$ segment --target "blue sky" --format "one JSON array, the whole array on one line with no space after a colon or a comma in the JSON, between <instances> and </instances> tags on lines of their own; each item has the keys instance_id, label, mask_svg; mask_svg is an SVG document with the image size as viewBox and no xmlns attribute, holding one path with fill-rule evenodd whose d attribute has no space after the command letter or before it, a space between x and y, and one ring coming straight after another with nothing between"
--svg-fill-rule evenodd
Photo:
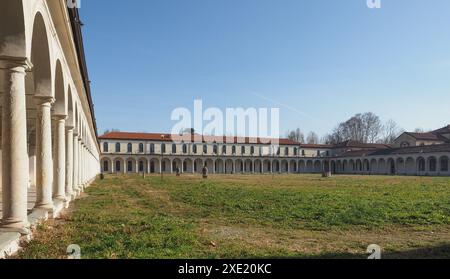
<instances>
[{"instance_id":1,"label":"blue sky","mask_svg":"<svg viewBox=\"0 0 450 279\"><path fill-rule=\"evenodd\" d=\"M367 9L366 0L137 0L125 1L83 0L81 9L84 37L96 114L100 135L105 129L116 128L123 131L168 132L175 123L170 119L171 111L177 107L193 108L194 99L202 99L205 107L280 107L281 133L299 127L305 132L312 130L322 135L328 132L338 123L359 112L373 111L384 120L393 119L404 129L412 130L418 127L430 129L450 124L450 0L382 0L382 9Z\"/></svg>"}]
</instances>

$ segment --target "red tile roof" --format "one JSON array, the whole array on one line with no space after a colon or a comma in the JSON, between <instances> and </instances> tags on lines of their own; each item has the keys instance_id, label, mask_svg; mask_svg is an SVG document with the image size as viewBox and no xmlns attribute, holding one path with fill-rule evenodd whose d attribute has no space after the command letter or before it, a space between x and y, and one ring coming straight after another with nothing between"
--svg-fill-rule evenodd
<instances>
[{"instance_id":1,"label":"red tile roof","mask_svg":"<svg viewBox=\"0 0 450 279\"><path fill-rule=\"evenodd\" d=\"M441 140L439 136L435 134L430 132L428 133L417 133L407 132L404 134L406 134L414 138L415 139L419 140L436 141L441 141Z\"/></svg>"},{"instance_id":2,"label":"red tile roof","mask_svg":"<svg viewBox=\"0 0 450 279\"><path fill-rule=\"evenodd\" d=\"M325 144L300 144L300 147L303 148L321 148L325 149L327 148L331 148L335 147L333 145Z\"/></svg>"},{"instance_id":3,"label":"red tile roof","mask_svg":"<svg viewBox=\"0 0 450 279\"><path fill-rule=\"evenodd\" d=\"M450 124L442 128L438 129L434 131L431 132L434 134L446 134L450 133Z\"/></svg>"},{"instance_id":4,"label":"red tile roof","mask_svg":"<svg viewBox=\"0 0 450 279\"><path fill-rule=\"evenodd\" d=\"M450 142L448 141L450 140L442 135L449 134L450 134L450 125L448 125L444 127L430 132L423 133L405 132L405 134L410 136L417 140L421 140L441 142Z\"/></svg>"},{"instance_id":5,"label":"red tile roof","mask_svg":"<svg viewBox=\"0 0 450 279\"><path fill-rule=\"evenodd\" d=\"M390 148L390 146L386 144L382 144L366 143L362 143L357 141L349 140L335 145L334 144L334 148L354 148L373 149L383 149Z\"/></svg>"},{"instance_id":6,"label":"red tile roof","mask_svg":"<svg viewBox=\"0 0 450 279\"><path fill-rule=\"evenodd\" d=\"M163 141L170 142L178 140L186 142L196 142L239 143L245 143L249 144L253 143L264 144L269 144L277 140L280 145L300 145L297 142L282 138L278 139L261 138L239 137L228 137L224 136L220 137L216 136L202 136L197 134L193 135L189 134L179 135L166 134L158 133L143 133L121 132L110 132L99 137L99 139L108 140L138 140L159 141Z\"/></svg>"},{"instance_id":7,"label":"red tile roof","mask_svg":"<svg viewBox=\"0 0 450 279\"><path fill-rule=\"evenodd\" d=\"M437 145L417 146L410 147L385 149L371 150L347 151L335 157L355 157L376 156L397 155L410 154L433 153L440 153L444 152L446 153L450 152L450 144L441 144Z\"/></svg>"}]
</instances>

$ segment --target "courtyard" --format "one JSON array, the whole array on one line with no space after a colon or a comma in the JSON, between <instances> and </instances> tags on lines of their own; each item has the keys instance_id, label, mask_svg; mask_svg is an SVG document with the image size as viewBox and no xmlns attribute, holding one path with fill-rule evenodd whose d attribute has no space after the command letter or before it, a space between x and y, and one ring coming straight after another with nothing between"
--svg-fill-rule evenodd
<instances>
[{"instance_id":1,"label":"courtyard","mask_svg":"<svg viewBox=\"0 0 450 279\"><path fill-rule=\"evenodd\" d=\"M40 226L34 235L34 240L15 257L22 258L66 258L67 245L74 244L81 246L81 258L151 258L349 258L364 259L368 257L366 250L371 243L382 247L382 258L450 258L450 177L365 176L335 176L331 178L323 178L319 175L213 175L205 180L199 175L165 176L153 175L145 177L138 175L108 175L102 180L98 179L87 190L59 219L51 220Z\"/></svg>"}]
</instances>

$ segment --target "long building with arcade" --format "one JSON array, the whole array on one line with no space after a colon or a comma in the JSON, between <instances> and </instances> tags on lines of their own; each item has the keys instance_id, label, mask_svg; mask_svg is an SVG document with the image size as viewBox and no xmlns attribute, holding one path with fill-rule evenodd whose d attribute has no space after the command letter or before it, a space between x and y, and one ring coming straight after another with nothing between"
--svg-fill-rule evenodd
<instances>
[{"instance_id":1,"label":"long building with arcade","mask_svg":"<svg viewBox=\"0 0 450 279\"><path fill-rule=\"evenodd\" d=\"M199 136L184 137L184 141L174 140L178 135L155 133L135 133L113 132L100 136L101 160L101 168L103 173L173 173L177 170L190 174L200 173L205 165L211 174L270 174L319 173L326 172L336 174L399 175L440 176L449 176L450 142L450 125L428 133L412 133L406 132L399 136L392 145L359 143L354 141L347 141L334 145L312 144L303 144L286 139L277 139L275 145L256 138L219 137Z\"/></svg>"}]
</instances>

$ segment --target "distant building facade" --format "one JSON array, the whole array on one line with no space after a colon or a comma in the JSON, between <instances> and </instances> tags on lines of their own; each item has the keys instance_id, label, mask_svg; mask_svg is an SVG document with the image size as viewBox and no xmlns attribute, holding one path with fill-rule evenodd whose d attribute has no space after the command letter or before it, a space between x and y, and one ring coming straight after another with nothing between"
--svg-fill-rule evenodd
<instances>
[{"instance_id":1,"label":"distant building facade","mask_svg":"<svg viewBox=\"0 0 450 279\"><path fill-rule=\"evenodd\" d=\"M251 174L316 173L329 172L337 174L396 175L450 176L449 166L450 152L450 131L448 126L430 133L436 135L436 140L427 133L420 134L404 133L397 139L393 145L377 144L367 144L351 141L347 141L336 145L310 144L303 144L286 139L279 139L277 145L265 144L261 139L226 137L188 137L185 141L175 142L173 135L167 134L134 133L112 132L99 137L101 152L101 168L104 173L175 173L178 168L184 173L200 173L205 165L211 174Z\"/></svg>"},{"instance_id":2,"label":"distant building facade","mask_svg":"<svg viewBox=\"0 0 450 279\"><path fill-rule=\"evenodd\" d=\"M406 132L401 135L395 140L394 145L396 147L401 147L424 146L429 145L446 144L450 144L450 125L437 130L425 133L418 133Z\"/></svg>"}]
</instances>

